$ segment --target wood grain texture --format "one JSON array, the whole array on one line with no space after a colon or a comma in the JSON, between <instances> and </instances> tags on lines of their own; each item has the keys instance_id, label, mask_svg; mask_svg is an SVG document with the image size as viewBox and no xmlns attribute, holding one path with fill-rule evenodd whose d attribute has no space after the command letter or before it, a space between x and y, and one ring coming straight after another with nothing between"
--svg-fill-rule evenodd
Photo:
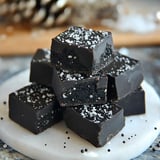
<instances>
[{"instance_id":1,"label":"wood grain texture","mask_svg":"<svg viewBox=\"0 0 160 160\"><path fill-rule=\"evenodd\" d=\"M29 55L34 53L37 49L38 48L50 48L51 43L51 39L66 29L68 27L62 27L43 30L45 29L31 29L17 28L13 28L9 26L8 27L2 26L0 28L0 55L4 56L17 55ZM156 45L160 45L160 30L155 31L151 33L145 34L128 33L124 33L110 30L110 31L112 31L114 44L115 48L120 47L141 46ZM94 29L99 30L109 30L108 28L98 27L93 27Z\"/></svg>"}]
</instances>

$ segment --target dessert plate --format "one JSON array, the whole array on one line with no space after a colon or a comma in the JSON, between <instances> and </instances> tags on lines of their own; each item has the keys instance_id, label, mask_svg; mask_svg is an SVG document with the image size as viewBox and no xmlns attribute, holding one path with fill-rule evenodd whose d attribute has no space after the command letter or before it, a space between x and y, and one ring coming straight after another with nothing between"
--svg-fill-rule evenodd
<instances>
[{"instance_id":1,"label":"dessert plate","mask_svg":"<svg viewBox=\"0 0 160 160\"><path fill-rule=\"evenodd\" d=\"M16 150L34 159L39 160L79 160L116 160L120 158L124 160L128 160L138 156L148 148L156 138L160 132L160 100L157 94L154 90L148 83L144 81L142 85L146 93L146 114L136 116L132 116L126 117L125 127L113 138L103 147L97 148L85 140L81 138L66 127L63 121L59 123L39 134L35 135L20 126L12 121L8 117L8 94L24 86L25 85L29 84L29 70L26 70L3 83L3 84L0 88L0 137L4 142L12 147Z\"/></svg>"}]
</instances>

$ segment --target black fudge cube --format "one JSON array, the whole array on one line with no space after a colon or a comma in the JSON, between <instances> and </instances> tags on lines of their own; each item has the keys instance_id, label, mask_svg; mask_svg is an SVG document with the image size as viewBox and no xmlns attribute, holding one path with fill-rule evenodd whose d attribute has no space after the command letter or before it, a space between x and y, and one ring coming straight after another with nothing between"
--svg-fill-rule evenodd
<instances>
[{"instance_id":1,"label":"black fudge cube","mask_svg":"<svg viewBox=\"0 0 160 160\"><path fill-rule=\"evenodd\" d=\"M94 76L87 77L83 74L78 73L72 74L68 73L70 72L66 70L57 70L55 69L54 73L55 73L53 78L54 82L53 87L58 100L61 106L74 106L86 104L101 104L106 102L107 100L107 90L108 80L107 76Z\"/></svg>"},{"instance_id":2,"label":"black fudge cube","mask_svg":"<svg viewBox=\"0 0 160 160\"><path fill-rule=\"evenodd\" d=\"M107 63L111 63L113 54L112 56L113 47L112 36L111 32L97 31L95 31L91 29L87 29L80 27L72 26L67 30L63 32L56 37L52 39L51 50L52 54L51 55L51 60L56 66L60 66L61 68L66 69L71 71L82 72L87 72L91 73L95 68L98 68Z\"/></svg>"},{"instance_id":3,"label":"black fudge cube","mask_svg":"<svg viewBox=\"0 0 160 160\"><path fill-rule=\"evenodd\" d=\"M103 70L98 73L101 74L107 74L108 76L108 91L107 96L108 94L108 100L119 99L120 99L126 96L140 87L143 77L141 65L139 61L132 58L130 58L126 56L124 56L118 53L116 53L114 59L114 61L108 65Z\"/></svg>"},{"instance_id":4,"label":"black fudge cube","mask_svg":"<svg viewBox=\"0 0 160 160\"><path fill-rule=\"evenodd\" d=\"M42 84L50 87L51 85L52 87L53 79L53 74L54 74L53 72L54 68L53 70L53 65L51 63L50 57L51 53L50 50L46 49L38 49L34 56L33 57L31 62L30 73L30 82L34 82Z\"/></svg>"},{"instance_id":5,"label":"black fudge cube","mask_svg":"<svg viewBox=\"0 0 160 160\"><path fill-rule=\"evenodd\" d=\"M58 122L62 119L62 110L59 105L51 88L43 87L45 86L35 84L31 84L17 91L10 94L9 97L9 117L14 121L25 128L34 133L37 134L41 132L54 124Z\"/></svg>"},{"instance_id":6,"label":"black fudge cube","mask_svg":"<svg viewBox=\"0 0 160 160\"><path fill-rule=\"evenodd\" d=\"M104 104L102 105L86 105L75 107L71 107L67 108L64 112L64 119L67 126L76 133L83 138L87 140L91 143L97 147L100 147L104 145L123 128L125 121L123 113L123 109L120 108L114 104Z\"/></svg>"},{"instance_id":7,"label":"black fudge cube","mask_svg":"<svg viewBox=\"0 0 160 160\"><path fill-rule=\"evenodd\" d=\"M127 116L133 115L144 114L145 112L145 93L143 89L141 88L140 88L136 90L125 97L121 99L116 101L115 103L117 104L124 109L124 115Z\"/></svg>"}]
</instances>

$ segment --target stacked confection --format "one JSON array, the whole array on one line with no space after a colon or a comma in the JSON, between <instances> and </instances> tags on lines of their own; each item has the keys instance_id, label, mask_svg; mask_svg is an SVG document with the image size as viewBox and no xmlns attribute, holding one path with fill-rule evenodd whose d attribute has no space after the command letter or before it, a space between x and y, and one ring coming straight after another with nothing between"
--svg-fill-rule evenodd
<instances>
[{"instance_id":1,"label":"stacked confection","mask_svg":"<svg viewBox=\"0 0 160 160\"><path fill-rule=\"evenodd\" d=\"M139 61L123 55L115 51L113 46L112 35L110 32L99 31L95 31L91 29L87 29L80 27L72 26L67 30L52 39L51 50L43 49L38 49L31 61L30 80L32 84L21 89L9 95L9 117L14 121L18 123L32 132L37 134L63 119L68 127L76 133L97 147L102 146L121 130L125 124L125 116L145 113L145 94L141 86L143 78L141 67Z\"/></svg>"}]
</instances>

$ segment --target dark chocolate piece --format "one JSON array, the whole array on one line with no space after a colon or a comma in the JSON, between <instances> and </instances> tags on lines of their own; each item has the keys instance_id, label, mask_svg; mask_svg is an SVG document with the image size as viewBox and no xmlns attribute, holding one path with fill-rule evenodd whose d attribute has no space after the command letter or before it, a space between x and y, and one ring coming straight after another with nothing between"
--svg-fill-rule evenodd
<instances>
[{"instance_id":1,"label":"dark chocolate piece","mask_svg":"<svg viewBox=\"0 0 160 160\"><path fill-rule=\"evenodd\" d=\"M141 88L140 88L135 91L131 93L125 97L119 100L115 101L116 105L117 104L124 109L124 115L127 116L133 115L144 114L145 112L145 93L143 89Z\"/></svg>"},{"instance_id":2,"label":"dark chocolate piece","mask_svg":"<svg viewBox=\"0 0 160 160\"><path fill-rule=\"evenodd\" d=\"M92 72L95 68L99 68L104 65L104 64L109 63L113 60L112 56L113 48L112 36L111 32L99 31L95 31L91 29L87 29L80 27L72 26L67 30L63 32L56 37L52 39L51 52L52 52L51 57L51 59L52 63L56 64L56 67L60 67L67 70L79 72L84 73L92 73Z\"/></svg>"},{"instance_id":3,"label":"dark chocolate piece","mask_svg":"<svg viewBox=\"0 0 160 160\"><path fill-rule=\"evenodd\" d=\"M38 83L51 87L53 82L52 83L53 79L53 74L54 74L53 72L54 68L53 70L53 65L51 64L50 57L51 53L50 50L46 49L38 49L34 56L33 57L31 62L30 73L30 82L34 82Z\"/></svg>"},{"instance_id":4,"label":"dark chocolate piece","mask_svg":"<svg viewBox=\"0 0 160 160\"><path fill-rule=\"evenodd\" d=\"M123 113L123 109L114 104L108 103L109 104L97 105L86 105L74 107L68 107L64 112L64 119L67 126L76 133L83 138L87 140L91 143L97 147L100 147L104 145L123 128L125 120L124 117Z\"/></svg>"},{"instance_id":5,"label":"dark chocolate piece","mask_svg":"<svg viewBox=\"0 0 160 160\"><path fill-rule=\"evenodd\" d=\"M59 107L59 104L56 99L53 91L51 88L43 87L45 86L35 84L31 84L17 91L10 94L9 97L9 117L14 121L25 128L36 134L37 134L52 126L54 124L58 122L62 119L62 109L63 108Z\"/></svg>"},{"instance_id":6,"label":"dark chocolate piece","mask_svg":"<svg viewBox=\"0 0 160 160\"><path fill-rule=\"evenodd\" d=\"M55 68L54 74L55 72L53 79L54 82L53 87L58 100L61 106L74 106L86 104L101 104L106 103L107 99L107 90L108 80L107 76L93 76L95 75L86 78L86 76L82 74L79 73L71 74L66 70L56 70Z\"/></svg>"},{"instance_id":7,"label":"dark chocolate piece","mask_svg":"<svg viewBox=\"0 0 160 160\"><path fill-rule=\"evenodd\" d=\"M81 73L71 73L67 70L56 70L56 69L53 64L51 64L49 56L50 54L49 50L39 49L34 56L31 63L30 81L33 82L39 83L48 86L52 86L53 89L54 87L55 93L62 107L63 106L74 106L84 104L90 104L95 103L93 104L105 103L107 100L107 77L95 76L91 76Z\"/></svg>"},{"instance_id":8,"label":"dark chocolate piece","mask_svg":"<svg viewBox=\"0 0 160 160\"><path fill-rule=\"evenodd\" d=\"M108 100L115 100L120 99L126 96L140 87L143 77L141 65L139 61L120 54L116 52L115 56L114 61L108 65L98 73L104 75L102 74L108 75L108 91L107 96L108 94Z\"/></svg>"}]
</instances>

